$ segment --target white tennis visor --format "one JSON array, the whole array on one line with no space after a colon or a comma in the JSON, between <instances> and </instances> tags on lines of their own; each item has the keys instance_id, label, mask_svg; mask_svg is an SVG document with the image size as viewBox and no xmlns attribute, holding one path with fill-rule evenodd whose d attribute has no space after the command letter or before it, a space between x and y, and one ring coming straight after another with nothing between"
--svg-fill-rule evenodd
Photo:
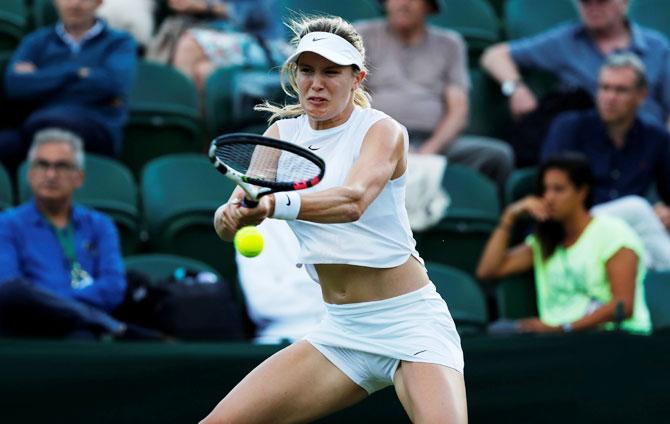
<instances>
[{"instance_id":1,"label":"white tennis visor","mask_svg":"<svg viewBox=\"0 0 670 424\"><path fill-rule=\"evenodd\" d=\"M313 52L339 65L356 65L361 71L363 68L363 58L359 51L345 39L335 34L327 32L311 32L302 37L295 52L286 60L286 63L297 62L299 56L305 52Z\"/></svg>"}]
</instances>

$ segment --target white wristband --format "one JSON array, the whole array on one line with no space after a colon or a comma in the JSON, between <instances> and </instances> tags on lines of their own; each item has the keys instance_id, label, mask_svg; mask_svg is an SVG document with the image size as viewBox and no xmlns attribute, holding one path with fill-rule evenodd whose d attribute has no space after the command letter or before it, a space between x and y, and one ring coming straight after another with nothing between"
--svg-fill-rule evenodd
<instances>
[{"instance_id":1,"label":"white wristband","mask_svg":"<svg viewBox=\"0 0 670 424\"><path fill-rule=\"evenodd\" d=\"M300 194L294 191L289 192L279 192L274 194L275 198L274 212L273 213L272 218L286 220L293 220L297 219L300 210L301 202L301 198Z\"/></svg>"}]
</instances>

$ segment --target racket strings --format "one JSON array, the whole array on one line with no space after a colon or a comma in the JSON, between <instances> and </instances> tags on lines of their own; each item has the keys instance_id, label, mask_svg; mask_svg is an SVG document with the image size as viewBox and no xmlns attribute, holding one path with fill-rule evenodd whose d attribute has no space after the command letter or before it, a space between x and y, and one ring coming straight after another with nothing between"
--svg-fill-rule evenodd
<instances>
[{"instance_id":1,"label":"racket strings","mask_svg":"<svg viewBox=\"0 0 670 424\"><path fill-rule=\"evenodd\" d=\"M291 184L295 182L312 179L320 174L321 170L319 166L310 160L292 152L269 146L246 143L231 143L218 146L215 153L221 162L252 179L282 184Z\"/></svg>"}]
</instances>

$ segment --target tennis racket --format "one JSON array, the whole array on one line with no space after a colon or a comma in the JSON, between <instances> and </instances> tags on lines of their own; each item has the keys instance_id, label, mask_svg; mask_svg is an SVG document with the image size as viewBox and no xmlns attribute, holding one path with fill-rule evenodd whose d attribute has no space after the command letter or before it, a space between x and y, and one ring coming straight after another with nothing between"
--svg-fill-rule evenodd
<instances>
[{"instance_id":1,"label":"tennis racket","mask_svg":"<svg viewBox=\"0 0 670 424\"><path fill-rule=\"evenodd\" d=\"M309 150L293 144L267 137L244 133L232 133L217 137L211 143L209 151L209 158L217 170L233 181L245 191L244 207L255 207L262 196L276 192L306 189L319 183L323 178L325 171L325 161Z\"/></svg>"}]
</instances>

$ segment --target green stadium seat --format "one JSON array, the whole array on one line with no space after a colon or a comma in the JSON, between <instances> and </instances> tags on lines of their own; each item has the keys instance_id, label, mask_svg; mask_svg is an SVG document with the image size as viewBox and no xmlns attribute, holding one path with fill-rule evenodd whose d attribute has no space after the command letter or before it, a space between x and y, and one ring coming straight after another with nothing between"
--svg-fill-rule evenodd
<instances>
[{"instance_id":1,"label":"green stadium seat","mask_svg":"<svg viewBox=\"0 0 670 424\"><path fill-rule=\"evenodd\" d=\"M539 2L536 0L507 0L504 11L505 28L508 39L517 39L532 36L549 29L559 24L567 21L579 19L578 13L572 0L543 0Z\"/></svg>"},{"instance_id":2,"label":"green stadium seat","mask_svg":"<svg viewBox=\"0 0 670 424\"><path fill-rule=\"evenodd\" d=\"M488 313L484 294L474 279L469 275L457 269L437 263L428 262L426 266L430 279L435 285L439 294L445 299L458 330L461 335L483 332L488 324Z\"/></svg>"},{"instance_id":3,"label":"green stadium seat","mask_svg":"<svg viewBox=\"0 0 670 424\"><path fill-rule=\"evenodd\" d=\"M415 233L419 252L424 259L455 267L473 275L484 247L491 233L498 223L499 215L499 206L497 193L495 185L487 179L470 168L452 164L448 164L443 180L443 186L449 194L451 202L442 220L436 225L424 231Z\"/></svg>"},{"instance_id":4,"label":"green stadium seat","mask_svg":"<svg viewBox=\"0 0 670 424\"><path fill-rule=\"evenodd\" d=\"M11 51L15 49L26 32L28 17L28 13L23 0L3 0L0 4L0 51Z\"/></svg>"},{"instance_id":5,"label":"green stadium seat","mask_svg":"<svg viewBox=\"0 0 670 424\"><path fill-rule=\"evenodd\" d=\"M128 165L137 176L144 165L153 158L172 153L202 151L204 147L202 136L203 127L199 107L199 100L196 88L192 81L171 66L145 61L139 61L137 69L136 80L129 101L129 118L124 130L124 142L121 160Z\"/></svg>"},{"instance_id":6,"label":"green stadium seat","mask_svg":"<svg viewBox=\"0 0 670 424\"><path fill-rule=\"evenodd\" d=\"M445 0L440 13L433 15L429 18L429 23L437 26L451 29L461 34L466 41L471 61L475 60L484 49L500 40L500 22L492 6L486 0Z\"/></svg>"},{"instance_id":7,"label":"green stadium seat","mask_svg":"<svg viewBox=\"0 0 670 424\"><path fill-rule=\"evenodd\" d=\"M654 330L670 327L670 271L661 271L649 270L646 277L645 284L646 298L651 317L652 323Z\"/></svg>"},{"instance_id":8,"label":"green stadium seat","mask_svg":"<svg viewBox=\"0 0 670 424\"><path fill-rule=\"evenodd\" d=\"M666 0L632 0L630 4L629 13L629 17L638 24L651 28L660 32L670 39L670 3Z\"/></svg>"},{"instance_id":9,"label":"green stadium seat","mask_svg":"<svg viewBox=\"0 0 670 424\"><path fill-rule=\"evenodd\" d=\"M105 213L111 217L115 223L120 235L122 251L125 255L134 253L139 247L141 232L140 214L138 207L138 192L137 185L129 169L118 161L105 157L89 153L86 157L85 171L86 175L84 183L80 189L75 192L74 197L77 202ZM20 165L18 173L19 201L24 202L31 198L32 194L27 178L28 164L25 162Z\"/></svg>"},{"instance_id":10,"label":"green stadium seat","mask_svg":"<svg viewBox=\"0 0 670 424\"><path fill-rule=\"evenodd\" d=\"M528 195L534 194L536 191L537 181L539 169L536 167L529 167L525 168L514 170L507 181L505 189L505 203L508 205Z\"/></svg>"},{"instance_id":11,"label":"green stadium seat","mask_svg":"<svg viewBox=\"0 0 670 424\"><path fill-rule=\"evenodd\" d=\"M215 170L204 154L175 154L162 157L149 162L142 171L141 188L144 215L148 225L150 244L155 251L170 253L197 259L206 263L218 270L225 279L232 282L238 280L233 245L220 240L213 229L212 221L215 210L228 199L236 185Z\"/></svg>"},{"instance_id":12,"label":"green stadium seat","mask_svg":"<svg viewBox=\"0 0 670 424\"><path fill-rule=\"evenodd\" d=\"M0 163L0 211L11 207L14 205L13 190L12 186L11 179L5 168Z\"/></svg>"},{"instance_id":13,"label":"green stadium seat","mask_svg":"<svg viewBox=\"0 0 670 424\"><path fill-rule=\"evenodd\" d=\"M280 10L284 21L297 17L302 14L309 15L317 14L319 15L328 14L341 17L349 22L380 17L382 13L380 8L375 0L277 0L277 10Z\"/></svg>"},{"instance_id":14,"label":"green stadium seat","mask_svg":"<svg viewBox=\"0 0 670 424\"><path fill-rule=\"evenodd\" d=\"M163 281L174 275L175 270L182 268L199 272L210 272L215 274L220 279L221 277L215 269L200 261L191 258L175 255L154 253L152 254L145 254L129 256L124 258L126 270L130 270L143 273L151 277L151 281Z\"/></svg>"},{"instance_id":15,"label":"green stadium seat","mask_svg":"<svg viewBox=\"0 0 670 424\"><path fill-rule=\"evenodd\" d=\"M532 271L526 273L502 278L496 282L495 295L498 311L499 318L504 319L517 319L529 317L538 316L535 285Z\"/></svg>"},{"instance_id":16,"label":"green stadium seat","mask_svg":"<svg viewBox=\"0 0 670 424\"><path fill-rule=\"evenodd\" d=\"M499 138L503 138L508 126L512 125L512 121L508 106L507 99L502 95L498 84L479 68L471 68L469 72L471 80L471 89L469 95L470 102L469 123L465 132L468 134L485 136Z\"/></svg>"},{"instance_id":17,"label":"green stadium seat","mask_svg":"<svg viewBox=\"0 0 670 424\"><path fill-rule=\"evenodd\" d=\"M206 120L209 137L213 138L224 133L236 131L262 133L268 127L267 116L259 112L254 111L253 107L266 99L279 104L284 101L285 97L280 84L280 76L278 71L272 71L263 69L227 68L215 71L208 79L206 85Z\"/></svg>"},{"instance_id":18,"label":"green stadium seat","mask_svg":"<svg viewBox=\"0 0 670 424\"><path fill-rule=\"evenodd\" d=\"M505 0L487 0L488 2L493 8L499 18L503 18Z\"/></svg>"},{"instance_id":19,"label":"green stadium seat","mask_svg":"<svg viewBox=\"0 0 670 424\"><path fill-rule=\"evenodd\" d=\"M53 0L32 0L33 2L32 8L33 26L36 28L52 25L56 23L59 19L57 11L53 4Z\"/></svg>"},{"instance_id":20,"label":"green stadium seat","mask_svg":"<svg viewBox=\"0 0 670 424\"><path fill-rule=\"evenodd\" d=\"M13 121L13 117L6 115L11 115L11 112L9 114L5 111L11 111L11 102L9 100L6 95L4 83L0 83L0 109L4 112L0 118L0 128L13 127L15 123ZM0 75L4 81L4 76L8 65L11 59L12 52L4 52L0 51Z\"/></svg>"}]
</instances>

